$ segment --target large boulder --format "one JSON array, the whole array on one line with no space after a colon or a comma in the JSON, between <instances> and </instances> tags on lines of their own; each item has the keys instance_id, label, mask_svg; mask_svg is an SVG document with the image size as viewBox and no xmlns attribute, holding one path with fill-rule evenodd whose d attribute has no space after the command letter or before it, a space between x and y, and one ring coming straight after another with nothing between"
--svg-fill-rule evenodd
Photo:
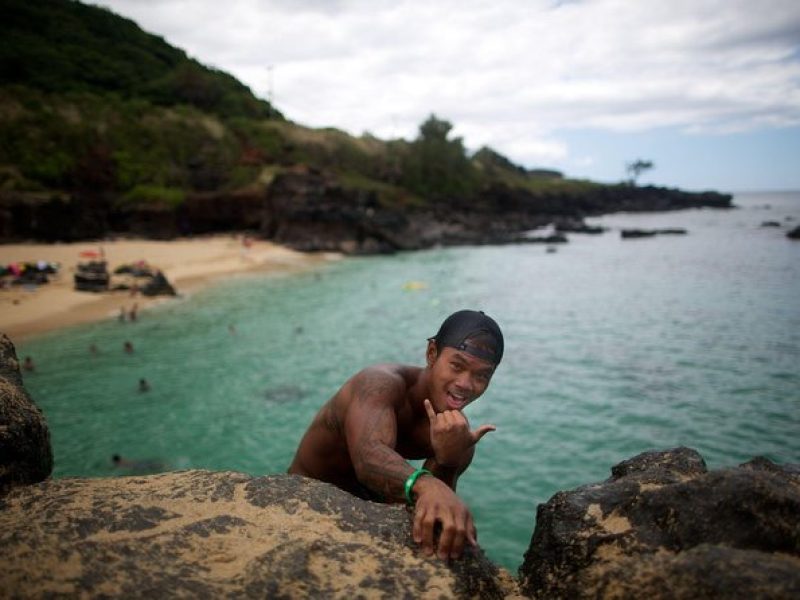
<instances>
[{"instance_id":1,"label":"large boulder","mask_svg":"<svg viewBox=\"0 0 800 600\"><path fill-rule=\"evenodd\" d=\"M641 454L612 468L612 477L604 482L558 493L538 508L536 529L520 570L520 585L523 593L534 598L619 598L648 600L694 598L800 598L800 470L795 466L780 466L760 457L738 467L709 472L702 458L695 450L679 448Z\"/></svg>"},{"instance_id":2,"label":"large boulder","mask_svg":"<svg viewBox=\"0 0 800 600\"><path fill-rule=\"evenodd\" d=\"M0 333L0 498L12 485L27 484L43 481L51 474L53 466L53 456L48 427L41 411L33 402L24 388L18 361L13 343L5 334Z\"/></svg>"},{"instance_id":3,"label":"large boulder","mask_svg":"<svg viewBox=\"0 0 800 600\"><path fill-rule=\"evenodd\" d=\"M90 597L400 598L504 598L514 592L510 575L491 564L479 550L470 550L461 560L446 562L424 555L411 539L410 516L405 507L363 501L328 484L290 474L256 478L239 473L192 470L140 477L93 479L61 479L14 489L0 501L0 547L2 551L0 589L12 597Z\"/></svg>"}]
</instances>

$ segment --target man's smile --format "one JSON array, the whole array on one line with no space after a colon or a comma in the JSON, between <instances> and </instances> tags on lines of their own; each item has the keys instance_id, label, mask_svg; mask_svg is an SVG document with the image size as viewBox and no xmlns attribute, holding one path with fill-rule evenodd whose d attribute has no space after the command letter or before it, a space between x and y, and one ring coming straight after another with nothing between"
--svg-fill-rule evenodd
<instances>
[{"instance_id":1,"label":"man's smile","mask_svg":"<svg viewBox=\"0 0 800 600\"><path fill-rule=\"evenodd\" d=\"M452 410L459 410L463 408L469 401L468 395L453 391L448 391L445 396L448 407Z\"/></svg>"}]
</instances>

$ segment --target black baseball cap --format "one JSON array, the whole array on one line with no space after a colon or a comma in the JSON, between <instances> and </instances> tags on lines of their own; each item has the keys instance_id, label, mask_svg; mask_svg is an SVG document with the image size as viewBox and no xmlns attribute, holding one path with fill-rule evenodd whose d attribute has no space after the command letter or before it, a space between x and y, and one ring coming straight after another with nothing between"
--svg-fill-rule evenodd
<instances>
[{"instance_id":1,"label":"black baseball cap","mask_svg":"<svg viewBox=\"0 0 800 600\"><path fill-rule=\"evenodd\" d=\"M503 335L497 323L481 311L469 310L461 310L450 315L442 324L437 334L430 339L436 342L437 348L450 347L460 350L491 363L496 367L502 359L504 348L504 340Z\"/></svg>"}]
</instances>

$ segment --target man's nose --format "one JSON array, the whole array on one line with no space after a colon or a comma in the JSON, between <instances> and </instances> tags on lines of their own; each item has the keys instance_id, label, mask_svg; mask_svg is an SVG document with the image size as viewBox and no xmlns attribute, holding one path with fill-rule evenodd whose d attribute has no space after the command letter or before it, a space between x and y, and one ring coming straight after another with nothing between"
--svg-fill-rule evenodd
<instances>
[{"instance_id":1,"label":"man's nose","mask_svg":"<svg viewBox=\"0 0 800 600\"><path fill-rule=\"evenodd\" d=\"M470 373L466 371L462 371L458 376L456 380L456 386L462 389L472 391L474 387L474 382L472 377Z\"/></svg>"}]
</instances>

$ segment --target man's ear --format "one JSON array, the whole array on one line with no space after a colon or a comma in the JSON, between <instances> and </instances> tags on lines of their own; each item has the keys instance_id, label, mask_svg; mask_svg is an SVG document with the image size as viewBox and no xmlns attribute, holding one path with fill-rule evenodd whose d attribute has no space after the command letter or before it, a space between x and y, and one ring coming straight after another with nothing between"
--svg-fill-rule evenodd
<instances>
[{"instance_id":1,"label":"man's ear","mask_svg":"<svg viewBox=\"0 0 800 600\"><path fill-rule=\"evenodd\" d=\"M428 368L432 367L438 355L436 344L434 340L429 340L426 352L426 361Z\"/></svg>"}]
</instances>

